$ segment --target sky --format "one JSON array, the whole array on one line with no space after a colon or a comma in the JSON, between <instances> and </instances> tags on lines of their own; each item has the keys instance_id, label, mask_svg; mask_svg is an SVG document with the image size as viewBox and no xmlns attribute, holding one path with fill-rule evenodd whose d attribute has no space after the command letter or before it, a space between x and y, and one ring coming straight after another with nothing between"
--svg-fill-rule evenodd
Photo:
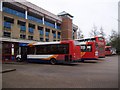
<instances>
[{"instance_id":1,"label":"sky","mask_svg":"<svg viewBox=\"0 0 120 90\"><path fill-rule=\"evenodd\" d=\"M73 23L78 26L80 30L82 30L83 33L85 37L91 36L90 35L90 33L93 27L94 24L96 26L98 31L99 31L101 27L102 27L106 35L107 38L111 33L112 28L113 30L118 31L118 20L117 22L118 16L118 1L120 0L26 0L48 11L56 15L61 12L64 11L68 12L69 13L74 16L73 19Z\"/></svg>"}]
</instances>

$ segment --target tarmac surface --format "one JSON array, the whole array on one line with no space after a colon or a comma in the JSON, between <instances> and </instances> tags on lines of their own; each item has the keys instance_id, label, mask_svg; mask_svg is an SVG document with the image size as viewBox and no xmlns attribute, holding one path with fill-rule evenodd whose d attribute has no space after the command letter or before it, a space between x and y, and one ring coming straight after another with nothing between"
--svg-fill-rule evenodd
<instances>
[{"instance_id":1,"label":"tarmac surface","mask_svg":"<svg viewBox=\"0 0 120 90\"><path fill-rule=\"evenodd\" d=\"M109 56L105 58L100 58L99 60L95 61L85 61L84 63L80 62L81 63L63 64L53 65L49 64L27 63L20 63L4 64L2 65L2 69L16 69L16 71L6 72L7 73L2 73L2 88L118 88L118 56L116 55L114 56Z\"/></svg>"}]
</instances>

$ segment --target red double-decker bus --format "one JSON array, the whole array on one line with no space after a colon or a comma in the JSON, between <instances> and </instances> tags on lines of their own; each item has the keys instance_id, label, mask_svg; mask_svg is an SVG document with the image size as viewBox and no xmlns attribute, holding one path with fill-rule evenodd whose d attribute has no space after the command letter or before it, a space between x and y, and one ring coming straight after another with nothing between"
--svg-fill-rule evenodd
<instances>
[{"instance_id":1,"label":"red double-decker bus","mask_svg":"<svg viewBox=\"0 0 120 90\"><path fill-rule=\"evenodd\" d=\"M39 42L28 44L28 46L22 47L21 48L21 53L19 53L16 57L16 58L18 61L22 61L27 60L29 62L42 62L54 64L59 63L68 63L76 61L81 59L80 52L80 46L76 45L78 44L77 41L71 40L65 40L67 41L53 42Z\"/></svg>"},{"instance_id":2,"label":"red double-decker bus","mask_svg":"<svg viewBox=\"0 0 120 90\"><path fill-rule=\"evenodd\" d=\"M96 60L100 57L105 57L105 41L103 37L96 37L92 38L80 39L76 39L77 42L78 40L80 47L81 45L81 58L84 60Z\"/></svg>"},{"instance_id":3,"label":"red double-decker bus","mask_svg":"<svg viewBox=\"0 0 120 90\"><path fill-rule=\"evenodd\" d=\"M96 45L95 42L86 42L83 44L81 44L81 56L83 61L86 60L97 60L98 58L98 50Z\"/></svg>"},{"instance_id":4,"label":"red double-decker bus","mask_svg":"<svg viewBox=\"0 0 120 90\"><path fill-rule=\"evenodd\" d=\"M102 37L100 37L96 36L95 39L95 41L98 46L98 54L99 58L104 58L105 56L105 39Z\"/></svg>"},{"instance_id":5,"label":"red double-decker bus","mask_svg":"<svg viewBox=\"0 0 120 90\"><path fill-rule=\"evenodd\" d=\"M105 55L108 56L112 55L112 47L110 46L105 46Z\"/></svg>"},{"instance_id":6,"label":"red double-decker bus","mask_svg":"<svg viewBox=\"0 0 120 90\"><path fill-rule=\"evenodd\" d=\"M92 40L88 39L86 39L76 40L79 41L79 44L81 48L81 59L82 61L87 60L97 60L99 56L98 55L98 47L96 43L94 38L90 39Z\"/></svg>"}]
</instances>

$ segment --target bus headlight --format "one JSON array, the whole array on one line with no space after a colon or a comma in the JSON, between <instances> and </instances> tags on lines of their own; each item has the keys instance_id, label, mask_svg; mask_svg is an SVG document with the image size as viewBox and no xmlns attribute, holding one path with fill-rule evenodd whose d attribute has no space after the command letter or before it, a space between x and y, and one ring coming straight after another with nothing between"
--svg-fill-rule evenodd
<instances>
[{"instance_id":1,"label":"bus headlight","mask_svg":"<svg viewBox=\"0 0 120 90\"><path fill-rule=\"evenodd\" d=\"M95 54L95 56L98 56L98 51L96 51Z\"/></svg>"}]
</instances>

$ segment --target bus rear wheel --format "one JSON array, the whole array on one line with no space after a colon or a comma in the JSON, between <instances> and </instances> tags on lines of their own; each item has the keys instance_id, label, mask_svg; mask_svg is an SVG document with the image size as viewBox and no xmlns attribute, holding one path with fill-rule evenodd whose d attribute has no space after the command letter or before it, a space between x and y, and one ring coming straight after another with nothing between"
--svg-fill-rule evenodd
<instances>
[{"instance_id":1,"label":"bus rear wheel","mask_svg":"<svg viewBox=\"0 0 120 90\"><path fill-rule=\"evenodd\" d=\"M50 63L53 65L57 64L56 63L56 58L55 60L54 58L50 60Z\"/></svg>"}]
</instances>

